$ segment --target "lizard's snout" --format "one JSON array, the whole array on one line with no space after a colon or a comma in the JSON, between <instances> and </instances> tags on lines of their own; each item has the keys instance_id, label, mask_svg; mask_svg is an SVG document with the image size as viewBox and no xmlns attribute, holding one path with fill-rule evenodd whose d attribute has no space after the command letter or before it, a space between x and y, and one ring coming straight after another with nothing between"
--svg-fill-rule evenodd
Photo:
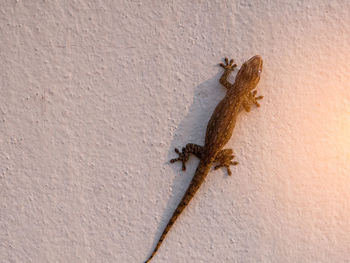
<instances>
[{"instance_id":1,"label":"lizard's snout","mask_svg":"<svg viewBox=\"0 0 350 263\"><path fill-rule=\"evenodd\" d=\"M254 56L250 59L248 61L248 65L249 63L251 67L257 69L259 77L262 71L263 61L261 56L260 55L256 55Z\"/></svg>"},{"instance_id":2,"label":"lizard's snout","mask_svg":"<svg viewBox=\"0 0 350 263\"><path fill-rule=\"evenodd\" d=\"M249 58L249 63L252 64L253 64L259 67L259 69L263 69L262 68L263 61L261 56L259 55L255 55L257 56L253 56L250 60Z\"/></svg>"}]
</instances>

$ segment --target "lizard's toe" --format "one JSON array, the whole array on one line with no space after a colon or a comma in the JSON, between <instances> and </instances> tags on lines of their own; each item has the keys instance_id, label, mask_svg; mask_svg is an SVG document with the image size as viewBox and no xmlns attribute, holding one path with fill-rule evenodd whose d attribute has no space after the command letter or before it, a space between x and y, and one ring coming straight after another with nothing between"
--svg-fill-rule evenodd
<instances>
[{"instance_id":1,"label":"lizard's toe","mask_svg":"<svg viewBox=\"0 0 350 263\"><path fill-rule=\"evenodd\" d=\"M218 165L214 167L214 170L216 170L222 167L222 165Z\"/></svg>"},{"instance_id":2,"label":"lizard's toe","mask_svg":"<svg viewBox=\"0 0 350 263\"><path fill-rule=\"evenodd\" d=\"M175 159L171 159L170 162L171 163L175 163L173 162L179 161L179 158L173 158Z\"/></svg>"}]
</instances>

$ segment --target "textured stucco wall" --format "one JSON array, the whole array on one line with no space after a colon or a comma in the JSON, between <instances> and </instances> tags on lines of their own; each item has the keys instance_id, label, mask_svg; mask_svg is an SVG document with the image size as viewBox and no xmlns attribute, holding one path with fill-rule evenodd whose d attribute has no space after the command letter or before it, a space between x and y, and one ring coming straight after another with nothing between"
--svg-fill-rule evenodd
<instances>
[{"instance_id":1,"label":"textured stucco wall","mask_svg":"<svg viewBox=\"0 0 350 263\"><path fill-rule=\"evenodd\" d=\"M239 64L253 55L260 54L264 59L264 70L258 89L265 97L260 108L241 114L232 138L227 146L233 148L240 165L232 168L233 174L230 178L224 170L213 171L167 237L153 262L181 263L186 262L311 262L350 262L350 2L345 0L331 1L257 1L60 1L40 1L2 0L0 8L0 262L129 262L142 263L149 254L190 181L198 161L192 157L184 174L179 164L169 165L168 160L175 157L173 149L191 142L202 144L208 119L225 92L217 82L222 70L217 65L224 56L234 57Z\"/></svg>"}]
</instances>

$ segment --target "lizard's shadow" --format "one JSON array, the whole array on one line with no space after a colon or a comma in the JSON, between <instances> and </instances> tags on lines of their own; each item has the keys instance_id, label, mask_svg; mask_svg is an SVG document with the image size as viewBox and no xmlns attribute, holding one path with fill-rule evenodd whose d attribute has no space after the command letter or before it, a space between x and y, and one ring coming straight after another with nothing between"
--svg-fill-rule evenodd
<instances>
[{"instance_id":1,"label":"lizard's shadow","mask_svg":"<svg viewBox=\"0 0 350 263\"><path fill-rule=\"evenodd\" d=\"M219 80L222 73L218 66L218 73L213 77L198 85L195 89L193 97L193 103L187 111L188 112L176 129L174 133L175 135L171 143L167 158L165 161L166 164L171 165L177 175L176 175L171 187L171 194L167 203L166 208L162 215L152 248L155 247L168 222L184 194L191 181L199 161L193 154L186 164L187 171L182 171L182 162L177 162L172 164L168 161L179 156L173 151L176 147L180 150L188 143L193 143L201 145L204 145L205 136L207 124L213 111L217 105L225 95L226 91L224 87L220 85Z\"/></svg>"}]
</instances>

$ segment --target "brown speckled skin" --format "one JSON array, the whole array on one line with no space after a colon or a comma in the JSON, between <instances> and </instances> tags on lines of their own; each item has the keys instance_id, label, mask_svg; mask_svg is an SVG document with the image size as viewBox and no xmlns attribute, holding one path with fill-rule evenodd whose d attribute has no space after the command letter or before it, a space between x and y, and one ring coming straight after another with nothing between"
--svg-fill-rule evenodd
<instances>
[{"instance_id":1,"label":"brown speckled skin","mask_svg":"<svg viewBox=\"0 0 350 263\"><path fill-rule=\"evenodd\" d=\"M237 74L234 84L229 83L227 79L236 66L231 59L230 63L225 57L225 64L219 63L225 70L220 79L220 83L228 89L226 95L216 107L209 121L206 131L205 145L203 147L195 144L188 144L183 148L181 153L177 148L175 152L179 154L179 157L170 161L172 163L178 161L182 161L182 169L186 170L185 164L191 154L197 155L200 161L192 180L187 190L178 206L174 212L151 255L145 263L149 262L154 256L164 239L166 235L178 217L190 201L205 179L213 163L219 163L214 169L225 167L231 176L231 172L229 166L239 164L231 160L234 158L232 149L223 149L224 145L229 141L236 123L237 116L243 107L248 113L252 104L260 106L257 100L262 99L262 96L256 97L256 90L254 90L259 82L262 69L262 58L258 55L253 57L244 63Z\"/></svg>"}]
</instances>

